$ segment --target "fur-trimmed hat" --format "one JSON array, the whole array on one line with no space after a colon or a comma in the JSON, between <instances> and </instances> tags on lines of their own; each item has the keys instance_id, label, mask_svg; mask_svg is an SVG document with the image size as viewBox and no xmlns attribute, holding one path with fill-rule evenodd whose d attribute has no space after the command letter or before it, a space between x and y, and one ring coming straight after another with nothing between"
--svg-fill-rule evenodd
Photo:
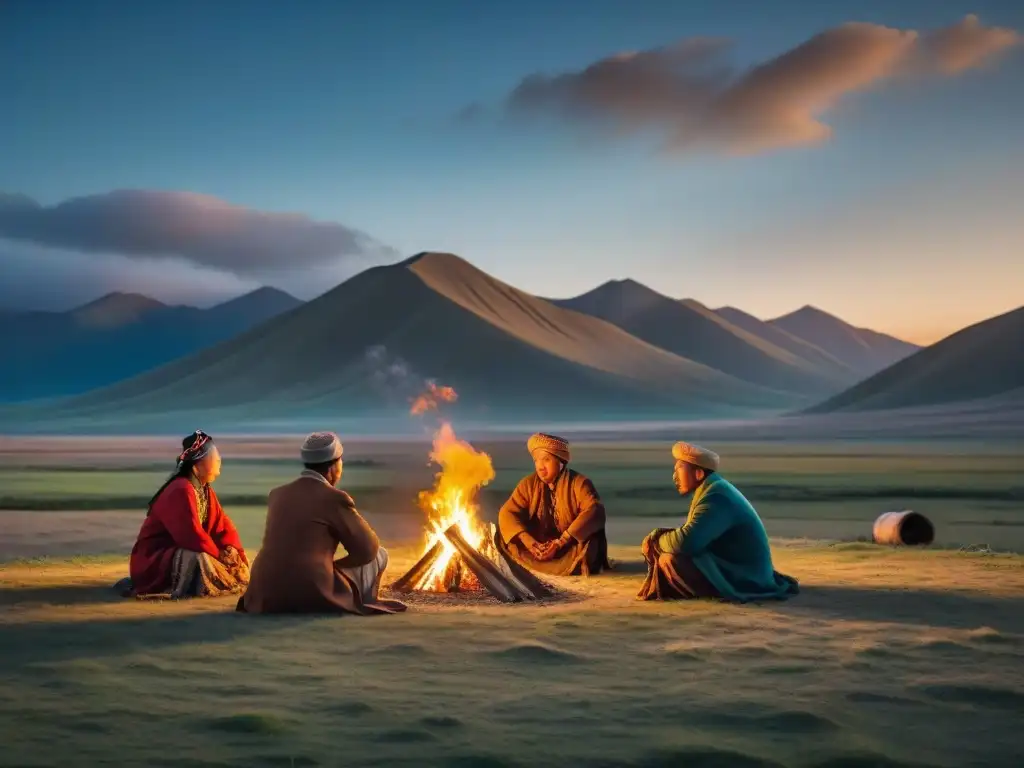
<instances>
[{"instance_id":1,"label":"fur-trimmed hat","mask_svg":"<svg viewBox=\"0 0 1024 768\"><path fill-rule=\"evenodd\" d=\"M343 454L343 446L337 435L332 432L315 432L307 436L301 447L301 457L304 464L322 464L334 461L341 458Z\"/></svg>"},{"instance_id":2,"label":"fur-trimmed hat","mask_svg":"<svg viewBox=\"0 0 1024 768\"><path fill-rule=\"evenodd\" d=\"M672 455L676 460L683 461L706 470L717 471L720 463L720 458L718 454L710 450L697 445L684 442L676 442L672 448Z\"/></svg>"}]
</instances>

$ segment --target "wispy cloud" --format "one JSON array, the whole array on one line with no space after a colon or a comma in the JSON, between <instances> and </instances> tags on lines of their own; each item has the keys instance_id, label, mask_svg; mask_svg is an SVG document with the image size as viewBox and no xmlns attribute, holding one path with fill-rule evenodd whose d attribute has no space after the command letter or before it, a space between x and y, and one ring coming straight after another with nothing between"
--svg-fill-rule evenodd
<instances>
[{"instance_id":1,"label":"wispy cloud","mask_svg":"<svg viewBox=\"0 0 1024 768\"><path fill-rule=\"evenodd\" d=\"M23 195L0 193L0 261L4 266L4 280L0 288L0 306L60 309L116 289L142 292L161 300L203 304L230 297L263 284L274 285L303 298L313 298L363 269L399 258L397 252L362 232L336 223L315 221L305 216L254 210L195 193L133 190L123 190L71 199L46 207Z\"/></svg>"},{"instance_id":2,"label":"wispy cloud","mask_svg":"<svg viewBox=\"0 0 1024 768\"><path fill-rule=\"evenodd\" d=\"M122 190L70 199L53 206L43 206L22 195L0 195L0 237L86 253L115 253L127 257L154 260L180 260L242 276L257 276L304 267L319 267L350 259L364 260L368 257L392 258L396 253L361 232L337 223L315 221L303 215L260 211L239 206L208 196L189 192Z\"/></svg>"},{"instance_id":3,"label":"wispy cloud","mask_svg":"<svg viewBox=\"0 0 1024 768\"><path fill-rule=\"evenodd\" d=\"M576 124L617 136L655 132L669 151L703 149L732 154L750 154L778 148L819 143L831 137L834 130L821 119L845 95L879 86L898 77L915 75L950 76L982 66L1021 41L1015 30L984 26L972 14L953 25L925 33L854 21L822 32L782 54L739 73L724 59L733 44L723 39L685 39L668 46L645 51L620 53L600 60L579 71L555 75L533 74L523 79L504 101L503 111L514 116L555 115ZM480 108L472 107L463 116L476 115Z\"/></svg>"}]
</instances>

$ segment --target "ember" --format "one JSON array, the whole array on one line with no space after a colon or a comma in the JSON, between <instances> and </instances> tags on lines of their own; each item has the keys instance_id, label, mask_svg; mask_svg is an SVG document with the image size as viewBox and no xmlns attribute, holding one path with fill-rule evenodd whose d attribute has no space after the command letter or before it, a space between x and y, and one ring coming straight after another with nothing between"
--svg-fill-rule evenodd
<instances>
[{"instance_id":1,"label":"ember","mask_svg":"<svg viewBox=\"0 0 1024 768\"><path fill-rule=\"evenodd\" d=\"M428 516L427 539L422 557L410 570L392 585L393 589L404 592L416 591L449 592L486 590L500 600L507 602L551 596L551 590L509 556L494 526L483 523L477 516L476 493L496 476L489 455L475 450L469 443L457 438L450 424L444 422L434 438L430 459L441 467L432 490L420 492L419 503Z\"/></svg>"}]
</instances>

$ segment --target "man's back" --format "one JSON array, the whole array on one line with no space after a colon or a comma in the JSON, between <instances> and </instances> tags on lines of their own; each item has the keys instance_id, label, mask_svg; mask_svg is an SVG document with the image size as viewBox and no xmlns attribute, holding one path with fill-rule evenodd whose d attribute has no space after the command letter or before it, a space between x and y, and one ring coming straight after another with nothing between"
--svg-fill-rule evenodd
<instances>
[{"instance_id":1,"label":"man's back","mask_svg":"<svg viewBox=\"0 0 1024 768\"><path fill-rule=\"evenodd\" d=\"M359 566L373 561L379 547L377 536L355 508L351 497L316 478L303 476L271 491L262 547L253 564L250 585L244 598L244 609L250 612L300 612L330 610L340 607L346 610L354 603L350 585L338 576L334 559L339 542L348 553L343 560L345 566Z\"/></svg>"}]
</instances>

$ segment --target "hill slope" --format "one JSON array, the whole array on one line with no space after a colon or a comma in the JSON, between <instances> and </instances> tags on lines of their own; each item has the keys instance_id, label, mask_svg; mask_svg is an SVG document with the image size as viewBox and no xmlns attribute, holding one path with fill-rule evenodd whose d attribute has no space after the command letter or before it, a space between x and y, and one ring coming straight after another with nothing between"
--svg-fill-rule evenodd
<instances>
[{"instance_id":1,"label":"hill slope","mask_svg":"<svg viewBox=\"0 0 1024 768\"><path fill-rule=\"evenodd\" d=\"M1024 307L970 326L920 351L840 394L806 411L810 413L875 410L954 403L1002 396L1011 401L1019 399L1024 385Z\"/></svg>"},{"instance_id":2,"label":"hill slope","mask_svg":"<svg viewBox=\"0 0 1024 768\"><path fill-rule=\"evenodd\" d=\"M827 352L857 373L860 378L865 378L886 368L920 349L917 345L868 329L855 327L836 317L809 305L786 315L766 321L770 324Z\"/></svg>"},{"instance_id":3,"label":"hill slope","mask_svg":"<svg viewBox=\"0 0 1024 768\"><path fill-rule=\"evenodd\" d=\"M0 312L0 358L6 362L0 370L0 402L74 395L122 380L231 337L302 303L297 299L277 289L263 288L206 310L185 306L169 306L140 294L113 293L68 312Z\"/></svg>"},{"instance_id":4,"label":"hill slope","mask_svg":"<svg viewBox=\"0 0 1024 768\"><path fill-rule=\"evenodd\" d=\"M427 377L455 387L461 396L457 407L479 415L520 414L551 418L568 415L608 418L640 414L680 417L777 409L796 402L792 396L757 387L652 346L599 319L563 309L504 284L451 254L427 253L394 265L369 269L309 303L250 332L141 376L74 399L59 410L81 414L98 414L115 410L151 413L184 408L244 409L246 413L282 417L383 411L404 413L410 396L419 393Z\"/></svg>"},{"instance_id":5,"label":"hill slope","mask_svg":"<svg viewBox=\"0 0 1024 768\"><path fill-rule=\"evenodd\" d=\"M837 377L851 384L855 383L860 377L854 370L826 350L820 348L811 343L788 332L782 328L760 319L735 307L726 306L713 310L715 314L733 325L746 331L780 348L790 352L825 370L835 371Z\"/></svg>"},{"instance_id":6,"label":"hill slope","mask_svg":"<svg viewBox=\"0 0 1024 768\"><path fill-rule=\"evenodd\" d=\"M823 355L816 361L810 356L803 357L733 324L698 302L690 300L676 301L632 280L609 281L590 292L573 298L553 301L559 306L575 310L609 321L631 334L665 350L758 385L795 392L821 394L838 391L853 382L849 372Z\"/></svg>"}]
</instances>

